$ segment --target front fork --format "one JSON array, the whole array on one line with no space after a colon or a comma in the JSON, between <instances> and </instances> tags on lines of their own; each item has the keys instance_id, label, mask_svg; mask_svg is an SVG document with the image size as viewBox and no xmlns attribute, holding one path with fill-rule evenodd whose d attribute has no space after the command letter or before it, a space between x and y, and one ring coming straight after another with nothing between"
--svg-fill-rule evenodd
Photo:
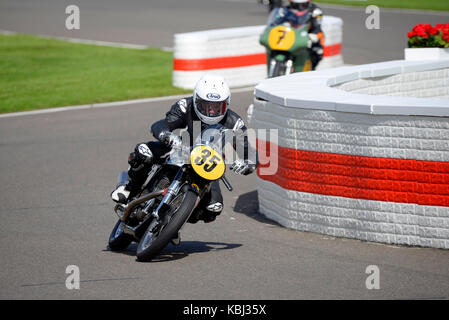
<instances>
[{"instance_id":1,"label":"front fork","mask_svg":"<svg viewBox=\"0 0 449 320\"><path fill-rule=\"evenodd\" d=\"M292 73L293 61L294 60L291 59L287 60L287 61L285 65L285 75L287 75L291 73Z\"/></svg>"},{"instance_id":2,"label":"front fork","mask_svg":"<svg viewBox=\"0 0 449 320\"><path fill-rule=\"evenodd\" d=\"M271 78L272 78L274 74L275 64L276 66L276 61L274 58L270 60L269 72L268 77Z\"/></svg>"},{"instance_id":3,"label":"front fork","mask_svg":"<svg viewBox=\"0 0 449 320\"><path fill-rule=\"evenodd\" d=\"M178 194L179 191L182 184L182 178L186 169L183 165L179 170L176 175L160 203L156 209L152 211L151 216L152 216L158 220L159 220L159 213L162 207L167 204L172 200L174 196ZM148 214L148 210L150 209L152 204L150 203L146 205L143 211L147 214Z\"/></svg>"},{"instance_id":4,"label":"front fork","mask_svg":"<svg viewBox=\"0 0 449 320\"><path fill-rule=\"evenodd\" d=\"M275 68L277 62L281 62L279 61L278 61L274 58L273 57L270 61L270 63L268 77L271 78L274 76ZM293 61L290 57L286 62L285 60L285 70L284 75L287 75L292 73L293 67Z\"/></svg>"},{"instance_id":5,"label":"front fork","mask_svg":"<svg viewBox=\"0 0 449 320\"><path fill-rule=\"evenodd\" d=\"M181 167L167 191L167 192L159 205L145 220L149 217L154 217L147 229L154 230L161 222L164 218L161 219L159 213L162 208L164 204L168 204L179 192L183 185L182 180L183 176L185 172L186 168L185 166ZM197 185L192 184L189 188L194 191L197 195L197 200L193 208L190 213L190 216L201 200L204 195L209 189L210 184L206 184L201 190ZM190 217L189 216L179 230L180 231L183 227Z\"/></svg>"}]
</instances>

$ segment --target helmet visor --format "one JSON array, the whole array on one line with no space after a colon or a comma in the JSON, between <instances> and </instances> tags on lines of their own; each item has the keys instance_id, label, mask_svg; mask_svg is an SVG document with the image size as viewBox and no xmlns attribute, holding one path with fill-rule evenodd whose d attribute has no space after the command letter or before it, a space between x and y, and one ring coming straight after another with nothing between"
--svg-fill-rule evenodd
<instances>
[{"instance_id":1,"label":"helmet visor","mask_svg":"<svg viewBox=\"0 0 449 320\"><path fill-rule=\"evenodd\" d=\"M309 6L309 2L305 2L301 3L291 3L291 8L295 10L302 11L307 10Z\"/></svg>"},{"instance_id":2,"label":"helmet visor","mask_svg":"<svg viewBox=\"0 0 449 320\"><path fill-rule=\"evenodd\" d=\"M197 110L203 115L207 117L218 117L224 114L226 111L227 104L226 101L216 102L207 101L202 99L198 97L197 99L196 97L196 102Z\"/></svg>"}]
</instances>

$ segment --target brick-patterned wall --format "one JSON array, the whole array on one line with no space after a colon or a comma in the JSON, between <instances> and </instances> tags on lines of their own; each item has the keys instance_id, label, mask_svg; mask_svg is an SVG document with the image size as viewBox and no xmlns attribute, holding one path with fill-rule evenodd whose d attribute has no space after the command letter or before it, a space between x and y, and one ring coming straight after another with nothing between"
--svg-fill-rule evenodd
<instances>
[{"instance_id":1,"label":"brick-patterned wall","mask_svg":"<svg viewBox=\"0 0 449 320\"><path fill-rule=\"evenodd\" d=\"M404 115L390 116L284 107L271 102L255 99L252 126L256 128L278 129L278 146L272 145L270 152L278 152L278 174L266 176L259 174L258 192L261 212L285 226L300 230L379 242L449 248L449 117L409 116ZM265 151L259 154L263 163Z\"/></svg>"},{"instance_id":2,"label":"brick-patterned wall","mask_svg":"<svg viewBox=\"0 0 449 320\"><path fill-rule=\"evenodd\" d=\"M427 206L380 201L366 200L331 196L293 191L285 189L271 182L259 178L258 185L259 209L264 215L286 227L302 231L314 232L339 237L353 238L368 241L449 249L449 211L447 207Z\"/></svg>"},{"instance_id":3,"label":"brick-patterned wall","mask_svg":"<svg viewBox=\"0 0 449 320\"><path fill-rule=\"evenodd\" d=\"M277 104L256 99L253 126L258 128L277 129L279 134L279 145L293 149L370 157L393 158L449 162L449 117L443 117L373 115L367 114L306 109L300 108L288 108Z\"/></svg>"},{"instance_id":4,"label":"brick-patterned wall","mask_svg":"<svg viewBox=\"0 0 449 320\"><path fill-rule=\"evenodd\" d=\"M376 95L395 96L412 97L425 98L429 97L436 98L449 98L449 68L446 69L397 74L388 76L362 79L347 82L334 86L335 88L354 93Z\"/></svg>"}]
</instances>

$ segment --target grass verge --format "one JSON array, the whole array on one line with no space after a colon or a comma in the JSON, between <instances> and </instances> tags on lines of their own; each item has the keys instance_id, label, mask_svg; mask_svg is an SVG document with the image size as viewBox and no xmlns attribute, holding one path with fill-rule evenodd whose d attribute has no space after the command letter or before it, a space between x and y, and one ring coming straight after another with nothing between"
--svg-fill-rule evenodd
<instances>
[{"instance_id":1,"label":"grass verge","mask_svg":"<svg viewBox=\"0 0 449 320\"><path fill-rule=\"evenodd\" d=\"M428 10L445 11L449 11L449 0L428 0L424 1L420 0L368 0L364 1L352 0L317 0L314 2L320 3L324 3L357 6L361 6L376 5L380 7L393 8L420 9Z\"/></svg>"},{"instance_id":2,"label":"grass verge","mask_svg":"<svg viewBox=\"0 0 449 320\"><path fill-rule=\"evenodd\" d=\"M180 94L190 92L172 86L172 53L156 49L139 50L73 43L59 40L43 38L30 35L0 35L0 113L23 111L54 107L126 100Z\"/></svg>"}]
</instances>

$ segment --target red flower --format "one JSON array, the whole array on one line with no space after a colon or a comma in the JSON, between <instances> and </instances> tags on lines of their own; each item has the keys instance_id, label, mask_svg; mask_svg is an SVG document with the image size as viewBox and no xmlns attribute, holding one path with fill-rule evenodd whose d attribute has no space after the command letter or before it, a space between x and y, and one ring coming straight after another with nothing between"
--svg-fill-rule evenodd
<instances>
[{"instance_id":1,"label":"red flower","mask_svg":"<svg viewBox=\"0 0 449 320\"><path fill-rule=\"evenodd\" d=\"M423 24L419 24L413 27L413 31L417 31L417 29L423 29Z\"/></svg>"},{"instance_id":2,"label":"red flower","mask_svg":"<svg viewBox=\"0 0 449 320\"><path fill-rule=\"evenodd\" d=\"M423 26L426 31L429 32L432 28L433 27L429 24L426 24Z\"/></svg>"},{"instance_id":3,"label":"red flower","mask_svg":"<svg viewBox=\"0 0 449 320\"><path fill-rule=\"evenodd\" d=\"M422 33L425 32L425 28L423 27L421 26L423 25L418 25L414 27L413 30L414 31L418 33Z\"/></svg>"},{"instance_id":4,"label":"red flower","mask_svg":"<svg viewBox=\"0 0 449 320\"><path fill-rule=\"evenodd\" d=\"M435 35L439 34L439 30L437 28L431 27L429 31L429 32L431 35Z\"/></svg>"},{"instance_id":5,"label":"red flower","mask_svg":"<svg viewBox=\"0 0 449 320\"><path fill-rule=\"evenodd\" d=\"M420 24L418 24L418 25L414 27L412 31L415 32L416 35L420 37L427 37L426 27L424 25Z\"/></svg>"},{"instance_id":6,"label":"red flower","mask_svg":"<svg viewBox=\"0 0 449 320\"><path fill-rule=\"evenodd\" d=\"M421 37L427 38L428 36L429 35L425 32L420 32L417 34L420 38Z\"/></svg>"},{"instance_id":7,"label":"red flower","mask_svg":"<svg viewBox=\"0 0 449 320\"><path fill-rule=\"evenodd\" d=\"M409 44L413 47L444 47L445 42L449 43L449 23L444 24L436 24L434 28L431 24L418 24L413 27L411 31L406 34L410 40ZM442 38L444 41L438 40ZM439 35L441 38L437 38Z\"/></svg>"}]
</instances>

